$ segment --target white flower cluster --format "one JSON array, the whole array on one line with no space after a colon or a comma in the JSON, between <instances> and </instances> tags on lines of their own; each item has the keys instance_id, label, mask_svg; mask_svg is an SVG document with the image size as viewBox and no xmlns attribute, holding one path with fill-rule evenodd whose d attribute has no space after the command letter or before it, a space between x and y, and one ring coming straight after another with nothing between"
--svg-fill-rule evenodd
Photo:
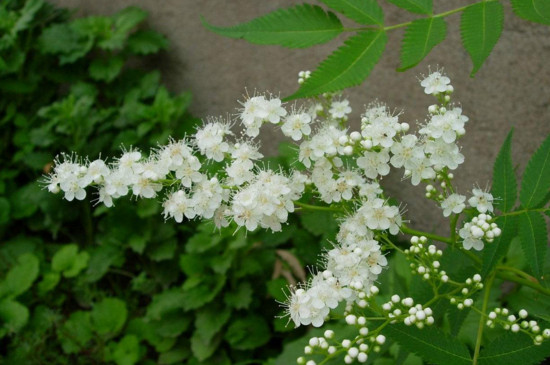
<instances>
[{"instance_id":1,"label":"white flower cluster","mask_svg":"<svg viewBox=\"0 0 550 365\"><path fill-rule=\"evenodd\" d=\"M458 294L450 297L450 303L457 306L459 310L472 306L474 302L472 298L473 294L484 288L480 274L476 274L471 278L467 278L464 283L462 288Z\"/></svg>"},{"instance_id":2,"label":"white flower cluster","mask_svg":"<svg viewBox=\"0 0 550 365\"><path fill-rule=\"evenodd\" d=\"M472 248L479 251L484 248L484 240L490 243L493 242L494 238L501 236L501 229L492 221L492 217L487 214L481 213L469 222L465 223L463 227L459 230L459 234L463 241L463 247L468 250Z\"/></svg>"},{"instance_id":3,"label":"white flower cluster","mask_svg":"<svg viewBox=\"0 0 550 365\"><path fill-rule=\"evenodd\" d=\"M393 323L401 321L408 326L415 325L419 328L422 328L426 325L432 325L435 321L431 307L424 307L420 304L414 304L413 298L409 297L402 299L396 294L392 296L390 301L382 305L382 309L388 313L388 317L394 319Z\"/></svg>"},{"instance_id":4,"label":"white flower cluster","mask_svg":"<svg viewBox=\"0 0 550 365\"><path fill-rule=\"evenodd\" d=\"M541 329L537 321L533 320L526 320L529 314L525 309L521 309L518 313L518 316L511 314L507 308L497 308L488 313L488 319L486 323L488 327L494 328L497 323L505 329L515 333L520 332L526 333L527 335L531 336L535 345L540 345L546 339L550 338L550 328Z\"/></svg>"},{"instance_id":5,"label":"white flower cluster","mask_svg":"<svg viewBox=\"0 0 550 365\"><path fill-rule=\"evenodd\" d=\"M413 236L410 241L412 246L404 251L404 252L410 262L410 266L413 271L421 276L423 280L430 280L433 282L441 280L441 281L445 282L449 279L445 271L440 270L440 264L439 260L443 254L442 250L438 249L433 244L426 246L428 239L424 236Z\"/></svg>"}]
</instances>

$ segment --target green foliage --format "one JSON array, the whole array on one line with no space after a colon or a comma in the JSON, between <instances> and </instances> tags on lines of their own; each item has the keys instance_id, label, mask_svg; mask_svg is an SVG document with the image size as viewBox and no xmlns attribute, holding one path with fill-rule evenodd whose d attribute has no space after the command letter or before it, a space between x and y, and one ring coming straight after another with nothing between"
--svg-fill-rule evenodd
<instances>
[{"instance_id":1,"label":"green foliage","mask_svg":"<svg viewBox=\"0 0 550 365\"><path fill-rule=\"evenodd\" d=\"M548 136L539 148L530 159L522 177L522 186L520 192L520 202L524 208L534 208L546 204L550 198L549 194L550 190L550 179L547 178L550 176L550 136Z\"/></svg>"},{"instance_id":2,"label":"green foliage","mask_svg":"<svg viewBox=\"0 0 550 365\"><path fill-rule=\"evenodd\" d=\"M444 40L446 35L446 24L443 18L430 17L430 18L415 20L407 27L403 39L400 57L401 65L398 71L403 71L415 66L422 61L427 54L438 44Z\"/></svg>"},{"instance_id":3,"label":"green foliage","mask_svg":"<svg viewBox=\"0 0 550 365\"><path fill-rule=\"evenodd\" d=\"M387 327L386 332L391 337L407 350L420 356L427 361L439 364L447 364L451 365L458 364L471 364L471 357L466 346L455 338L447 336L437 328L425 328L421 330L414 327L408 327L404 325L393 325Z\"/></svg>"},{"instance_id":4,"label":"green foliage","mask_svg":"<svg viewBox=\"0 0 550 365\"><path fill-rule=\"evenodd\" d=\"M297 92L285 99L287 100L313 96L326 92L331 92L340 90L351 86L358 85L364 78L368 76L381 56L387 41L387 34L383 31L363 31L345 41L345 44L338 49L319 65L318 69L314 71Z\"/></svg>"},{"instance_id":5,"label":"green foliage","mask_svg":"<svg viewBox=\"0 0 550 365\"><path fill-rule=\"evenodd\" d=\"M262 44L277 44L285 47L294 48L302 48L326 42L332 39L342 32L342 25L338 18L331 12L325 12L321 7L303 4L289 8L277 10L266 15L253 20L233 27L223 28L210 25L203 20L203 24L210 30L227 37L236 38L243 38L253 43Z\"/></svg>"},{"instance_id":6,"label":"green foliage","mask_svg":"<svg viewBox=\"0 0 550 365\"><path fill-rule=\"evenodd\" d=\"M511 143L513 134L513 130L511 130L502 146L493 166L493 180L491 193L496 199L494 203L495 207L503 212L509 212L514 208L517 197L517 186L511 154Z\"/></svg>"},{"instance_id":7,"label":"green foliage","mask_svg":"<svg viewBox=\"0 0 550 365\"><path fill-rule=\"evenodd\" d=\"M399 7L411 12L421 14L432 14L433 10L433 0L389 0L387 1Z\"/></svg>"},{"instance_id":8,"label":"green foliage","mask_svg":"<svg viewBox=\"0 0 550 365\"><path fill-rule=\"evenodd\" d=\"M543 0L511 0L512 6L514 11L518 16L530 21L548 25L550 25L550 2Z\"/></svg>"},{"instance_id":9,"label":"green foliage","mask_svg":"<svg viewBox=\"0 0 550 365\"><path fill-rule=\"evenodd\" d=\"M530 211L519 215L519 235L524 253L530 266L532 272L535 277L540 278L543 276L544 261L546 256L548 241L548 235L544 216L538 212Z\"/></svg>"},{"instance_id":10,"label":"green foliage","mask_svg":"<svg viewBox=\"0 0 550 365\"><path fill-rule=\"evenodd\" d=\"M462 13L460 30L464 47L471 57L473 65L471 76L476 74L490 54L500 37L503 27L503 6L496 0L482 1L438 14L433 14L433 0L387 0L391 3L407 11L418 14L424 17L393 25L385 25L383 11L376 0L318 0L334 10L359 24L355 27L349 26L343 27L338 17L332 12L326 12L316 5L302 4L286 9L279 9L250 21L230 27L215 27L203 21L204 26L214 32L227 37L245 39L252 43L280 45L291 48L304 48L328 41L342 32L358 32L326 58L296 92L286 98L286 100L309 97L342 90L346 88L358 85L365 80L381 57L387 40L386 33L391 30L407 27L402 43L399 72L414 67L423 60L436 45L443 41L446 35L446 24L443 18L458 13ZM528 20L550 25L550 6L546 0L512 0L514 12L519 16Z\"/></svg>"},{"instance_id":11,"label":"green foliage","mask_svg":"<svg viewBox=\"0 0 550 365\"><path fill-rule=\"evenodd\" d=\"M375 0L320 0L325 4L331 8L343 14L347 17L359 23L368 25L372 24L377 25L383 25L384 15L382 10Z\"/></svg>"},{"instance_id":12,"label":"green foliage","mask_svg":"<svg viewBox=\"0 0 550 365\"><path fill-rule=\"evenodd\" d=\"M550 343L546 342L541 345L534 345L530 337L523 334L517 334L509 333L499 337L490 343L481 351L478 364L483 365L519 364L531 365L538 364L546 358L550 352Z\"/></svg>"},{"instance_id":13,"label":"green foliage","mask_svg":"<svg viewBox=\"0 0 550 365\"><path fill-rule=\"evenodd\" d=\"M474 66L471 74L472 78L480 68L498 41L502 32L503 24L503 8L501 3L492 1L494 2L484 2L476 4L466 8L462 13L460 29L462 41L464 46L471 58Z\"/></svg>"},{"instance_id":14,"label":"green foliage","mask_svg":"<svg viewBox=\"0 0 550 365\"><path fill-rule=\"evenodd\" d=\"M481 272L482 277L486 277L502 258L506 256L510 245L513 239L517 234L517 217L513 216L505 216L498 220L499 227L501 227L502 233L493 243L484 248L482 261L483 265Z\"/></svg>"}]
</instances>

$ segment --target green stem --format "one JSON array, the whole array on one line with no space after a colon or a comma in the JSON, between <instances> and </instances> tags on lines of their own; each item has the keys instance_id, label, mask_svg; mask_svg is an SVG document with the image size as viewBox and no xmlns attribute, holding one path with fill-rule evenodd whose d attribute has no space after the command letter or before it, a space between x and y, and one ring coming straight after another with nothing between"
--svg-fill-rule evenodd
<instances>
[{"instance_id":1,"label":"green stem","mask_svg":"<svg viewBox=\"0 0 550 365\"><path fill-rule=\"evenodd\" d=\"M466 6L455 9L437 14L432 15L430 16L434 18L445 17L452 14L460 12L472 5L467 5L469 6ZM405 27L413 23L415 21L410 21L408 22L402 23L395 25L382 28L384 29L382 30L387 31Z\"/></svg>"},{"instance_id":2,"label":"green stem","mask_svg":"<svg viewBox=\"0 0 550 365\"><path fill-rule=\"evenodd\" d=\"M402 233L418 236L425 236L425 237L433 240L450 244L454 243L451 238L448 238L425 232L412 229L403 224L400 228Z\"/></svg>"},{"instance_id":3,"label":"green stem","mask_svg":"<svg viewBox=\"0 0 550 365\"><path fill-rule=\"evenodd\" d=\"M295 205L304 209L314 210L323 211L342 212L344 211L340 208L331 207L323 206L318 206L300 202L298 201L294 201Z\"/></svg>"},{"instance_id":4,"label":"green stem","mask_svg":"<svg viewBox=\"0 0 550 365\"><path fill-rule=\"evenodd\" d=\"M450 220L450 231L451 237L450 237L454 245L455 242L456 244L456 229L457 223L459 216L459 214L456 214L452 216Z\"/></svg>"},{"instance_id":5,"label":"green stem","mask_svg":"<svg viewBox=\"0 0 550 365\"><path fill-rule=\"evenodd\" d=\"M485 313L486 313L490 295L491 287L493 283L495 277L493 273L489 278L485 286L485 290L480 319L479 322L476 341L473 358L472 365L477 365L478 360L481 346L483 331L485 327Z\"/></svg>"},{"instance_id":6,"label":"green stem","mask_svg":"<svg viewBox=\"0 0 550 365\"><path fill-rule=\"evenodd\" d=\"M509 271L518 275L530 281L535 283L539 283L537 279L521 270L514 267L503 265L499 265L495 268L497 268L497 270L505 271Z\"/></svg>"},{"instance_id":7,"label":"green stem","mask_svg":"<svg viewBox=\"0 0 550 365\"><path fill-rule=\"evenodd\" d=\"M511 212L505 213L500 214L499 216L495 217L495 219L506 216L511 216L518 215L529 212L539 212L543 213L549 211L550 211L550 208L540 208L538 209L525 209Z\"/></svg>"},{"instance_id":8,"label":"green stem","mask_svg":"<svg viewBox=\"0 0 550 365\"><path fill-rule=\"evenodd\" d=\"M514 282L521 285L527 286L536 290L542 293L550 296L550 289L543 287L539 284L535 282L518 277L512 274L509 274L505 272L501 271L496 273L496 276L501 279L509 281Z\"/></svg>"}]
</instances>

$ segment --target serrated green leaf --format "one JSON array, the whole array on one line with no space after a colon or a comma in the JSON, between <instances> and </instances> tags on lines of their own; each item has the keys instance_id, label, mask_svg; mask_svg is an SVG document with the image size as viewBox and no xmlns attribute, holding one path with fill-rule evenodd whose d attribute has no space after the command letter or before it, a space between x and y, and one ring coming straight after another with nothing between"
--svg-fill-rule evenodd
<instances>
[{"instance_id":1,"label":"serrated green leaf","mask_svg":"<svg viewBox=\"0 0 550 365\"><path fill-rule=\"evenodd\" d=\"M409 327L401 325L391 325L386 327L385 332L401 346L410 352L417 354L425 360L436 364L455 365L467 365L471 364L471 356L466 346L455 338L447 336L439 328L431 327L420 329L413 327Z\"/></svg>"},{"instance_id":2,"label":"serrated green leaf","mask_svg":"<svg viewBox=\"0 0 550 365\"><path fill-rule=\"evenodd\" d=\"M25 2L23 9L21 9L21 15L12 28L12 32L16 33L23 30L27 28L34 18L37 12L41 9L44 4L44 0L30 0Z\"/></svg>"},{"instance_id":3,"label":"serrated green leaf","mask_svg":"<svg viewBox=\"0 0 550 365\"><path fill-rule=\"evenodd\" d=\"M139 31L133 34L128 38L127 43L128 50L134 54L145 55L156 53L163 49L167 49L169 42L165 36L157 32L149 30L142 30L144 31Z\"/></svg>"},{"instance_id":4,"label":"serrated green leaf","mask_svg":"<svg viewBox=\"0 0 550 365\"><path fill-rule=\"evenodd\" d=\"M524 208L531 208L547 202L545 201L550 189L550 134L543 142L537 151L533 155L529 161L523 174L520 195L520 201Z\"/></svg>"},{"instance_id":5,"label":"serrated green leaf","mask_svg":"<svg viewBox=\"0 0 550 365\"><path fill-rule=\"evenodd\" d=\"M151 319L161 319L164 314L172 311L178 309L182 309L182 302L186 295L180 288L172 288L164 291L158 294L154 295L151 302L147 308L147 312L146 316Z\"/></svg>"},{"instance_id":6,"label":"serrated green leaf","mask_svg":"<svg viewBox=\"0 0 550 365\"><path fill-rule=\"evenodd\" d=\"M392 3L397 6L410 12L421 14L433 14L433 0L388 0L388 2Z\"/></svg>"},{"instance_id":7,"label":"serrated green leaf","mask_svg":"<svg viewBox=\"0 0 550 365\"><path fill-rule=\"evenodd\" d=\"M550 356L550 342L546 341L539 345L535 345L530 337L522 333L506 333L490 343L481 350L478 362L479 365L494 365L513 364L532 365L541 363L541 361Z\"/></svg>"},{"instance_id":8,"label":"serrated green leaf","mask_svg":"<svg viewBox=\"0 0 550 365\"><path fill-rule=\"evenodd\" d=\"M463 46L469 54L472 60L473 66L470 76L473 77L480 68L485 60L489 55L499 39L503 28L503 7L499 2L493 1L488 1L471 5L464 10L461 17L460 29Z\"/></svg>"},{"instance_id":9,"label":"serrated green leaf","mask_svg":"<svg viewBox=\"0 0 550 365\"><path fill-rule=\"evenodd\" d=\"M124 64L124 58L117 56L105 59L99 58L94 59L91 63L89 69L89 73L92 78L96 80L104 81L109 82L113 80L121 71Z\"/></svg>"},{"instance_id":10,"label":"serrated green leaf","mask_svg":"<svg viewBox=\"0 0 550 365\"><path fill-rule=\"evenodd\" d=\"M121 330L126 320L128 313L125 302L123 300L116 298L105 298L100 302L95 304L91 312L91 320L95 331L101 335L110 334L114 334Z\"/></svg>"},{"instance_id":11,"label":"serrated green leaf","mask_svg":"<svg viewBox=\"0 0 550 365\"><path fill-rule=\"evenodd\" d=\"M519 17L535 22L550 25L550 2L547 0L511 0L513 10Z\"/></svg>"},{"instance_id":12,"label":"serrated green leaf","mask_svg":"<svg viewBox=\"0 0 550 365\"><path fill-rule=\"evenodd\" d=\"M143 21L147 17L148 13L144 10L138 7L134 6L130 6L120 11L113 16L115 28L120 31L125 32L129 31Z\"/></svg>"},{"instance_id":13,"label":"serrated green leaf","mask_svg":"<svg viewBox=\"0 0 550 365\"><path fill-rule=\"evenodd\" d=\"M340 90L360 84L370 73L380 58L384 50L387 40L387 34L383 31L363 31L347 39L344 44L325 59L311 75L301 86L299 90L290 96L285 98L286 101L294 99L315 96L327 92L332 92Z\"/></svg>"},{"instance_id":14,"label":"serrated green leaf","mask_svg":"<svg viewBox=\"0 0 550 365\"><path fill-rule=\"evenodd\" d=\"M231 310L225 306L221 308L217 305L212 305L196 312L195 323L195 332L199 335L206 341L210 341L216 333L220 332L222 328L229 319L231 315Z\"/></svg>"},{"instance_id":15,"label":"serrated green leaf","mask_svg":"<svg viewBox=\"0 0 550 365\"><path fill-rule=\"evenodd\" d=\"M494 267L507 253L512 240L517 234L517 218L514 216L504 216L499 218L497 222L501 230L501 236L495 239L493 243L488 243L485 247L482 254L482 270L480 274L484 278L491 272Z\"/></svg>"},{"instance_id":16,"label":"serrated green leaf","mask_svg":"<svg viewBox=\"0 0 550 365\"><path fill-rule=\"evenodd\" d=\"M382 9L378 4L376 0L319 0L331 8L343 14L347 17L361 24L370 25L383 25L384 19L384 14Z\"/></svg>"},{"instance_id":17,"label":"serrated green leaf","mask_svg":"<svg viewBox=\"0 0 550 365\"><path fill-rule=\"evenodd\" d=\"M261 346L268 342L270 337L270 329L266 322L261 316L251 315L244 318L239 318L231 323L225 335L225 338L232 347L239 350L250 350Z\"/></svg>"},{"instance_id":18,"label":"serrated green leaf","mask_svg":"<svg viewBox=\"0 0 550 365\"><path fill-rule=\"evenodd\" d=\"M491 193L495 199L494 204L495 207L503 212L509 212L514 208L517 197L517 184L511 156L511 143L513 134L513 130L511 130L505 140L495 161L493 168L493 180Z\"/></svg>"},{"instance_id":19,"label":"serrated green leaf","mask_svg":"<svg viewBox=\"0 0 550 365\"><path fill-rule=\"evenodd\" d=\"M324 43L332 39L342 32L343 27L339 19L331 12L325 12L321 7L307 4L296 5L296 6L284 9L279 9L260 17L244 23L231 27L218 27L210 25L202 18L203 25L208 29L223 36L234 38L241 38L257 44L275 44L291 48L302 48L309 47L316 44Z\"/></svg>"},{"instance_id":20,"label":"serrated green leaf","mask_svg":"<svg viewBox=\"0 0 550 365\"><path fill-rule=\"evenodd\" d=\"M404 71L415 66L422 61L427 54L438 44L444 40L446 36L446 24L443 18L439 17L429 17L431 18L419 19L414 21L406 28L402 43L400 56L401 66L397 71Z\"/></svg>"},{"instance_id":21,"label":"serrated green leaf","mask_svg":"<svg viewBox=\"0 0 550 365\"><path fill-rule=\"evenodd\" d=\"M519 215L518 227L522 248L533 275L539 280L544 274L544 261L546 254L548 242L548 238L545 219L543 215L538 212L529 211Z\"/></svg>"}]
</instances>

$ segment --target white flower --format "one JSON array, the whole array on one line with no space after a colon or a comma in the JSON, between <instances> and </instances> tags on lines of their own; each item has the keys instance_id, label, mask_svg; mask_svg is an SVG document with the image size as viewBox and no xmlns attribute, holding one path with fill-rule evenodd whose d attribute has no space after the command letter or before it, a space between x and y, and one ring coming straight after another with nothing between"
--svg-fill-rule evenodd
<instances>
[{"instance_id":1,"label":"white flower","mask_svg":"<svg viewBox=\"0 0 550 365\"><path fill-rule=\"evenodd\" d=\"M333 101L329 110L330 115L334 119L338 119L345 118L352 110L350 106L349 105L349 101L347 100L344 100L340 101Z\"/></svg>"},{"instance_id":2,"label":"white flower","mask_svg":"<svg viewBox=\"0 0 550 365\"><path fill-rule=\"evenodd\" d=\"M472 223L468 222L459 230L459 234L462 239L463 237L463 245L464 249L469 250L473 248L478 251L482 250L484 246L484 242L480 238L476 237L472 234L471 229L473 227Z\"/></svg>"},{"instance_id":3,"label":"white flower","mask_svg":"<svg viewBox=\"0 0 550 365\"><path fill-rule=\"evenodd\" d=\"M394 143L391 147L392 156L390 162L394 167L399 168L405 165L406 162L413 158L417 158L424 159L424 153L422 148L418 147L416 143L418 138L414 135L404 135L399 142Z\"/></svg>"},{"instance_id":4,"label":"white flower","mask_svg":"<svg viewBox=\"0 0 550 365\"><path fill-rule=\"evenodd\" d=\"M301 139L303 135L309 136L311 132L311 128L309 124L311 123L312 119L310 115L306 113L295 113L290 115L285 119L281 128L284 135L290 137L294 140L297 141Z\"/></svg>"},{"instance_id":5,"label":"white flower","mask_svg":"<svg viewBox=\"0 0 550 365\"><path fill-rule=\"evenodd\" d=\"M357 166L363 169L366 176L371 179L376 179L378 175L382 176L386 176L390 171L390 167L388 163L390 159L389 155L387 150L383 150L379 152L369 151L365 151L362 157L360 157L356 160Z\"/></svg>"},{"instance_id":6,"label":"white flower","mask_svg":"<svg viewBox=\"0 0 550 365\"><path fill-rule=\"evenodd\" d=\"M439 72L436 71L427 76L425 79L421 81L421 86L425 88L424 91L427 94L434 94L444 92L447 90L448 85L450 85L450 79Z\"/></svg>"},{"instance_id":7,"label":"white flower","mask_svg":"<svg viewBox=\"0 0 550 365\"><path fill-rule=\"evenodd\" d=\"M465 196L458 194L454 193L449 195L445 200L441 202L441 206L443 210L443 214L446 218L452 214L450 213L458 214L462 212L465 207L464 203L466 199Z\"/></svg>"},{"instance_id":8,"label":"white flower","mask_svg":"<svg viewBox=\"0 0 550 365\"><path fill-rule=\"evenodd\" d=\"M480 213L493 212L493 207L492 203L494 198L490 193L485 192L480 189L476 188L472 190L473 195L468 201L469 205L477 209Z\"/></svg>"}]
</instances>

